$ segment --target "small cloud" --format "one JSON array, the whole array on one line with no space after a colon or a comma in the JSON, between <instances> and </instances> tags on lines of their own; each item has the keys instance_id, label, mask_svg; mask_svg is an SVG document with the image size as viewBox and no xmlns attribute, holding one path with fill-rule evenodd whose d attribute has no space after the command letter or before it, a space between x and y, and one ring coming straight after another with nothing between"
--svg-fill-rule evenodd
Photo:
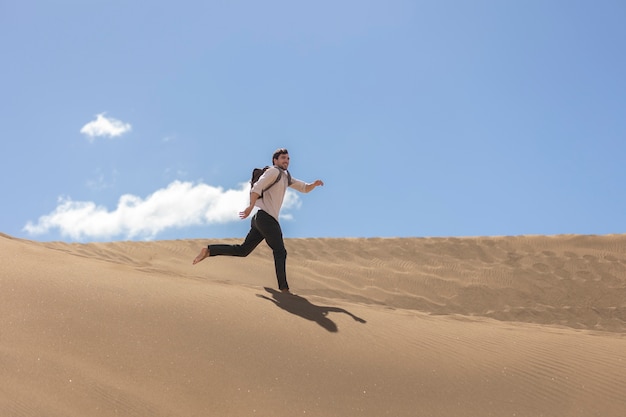
<instances>
[{"instance_id":1,"label":"small cloud","mask_svg":"<svg viewBox=\"0 0 626 417\"><path fill-rule=\"evenodd\" d=\"M180 229L185 227L227 223L241 221L238 216L238 212L247 205L250 187L248 183L242 183L239 189L226 190L205 184L194 184L190 182L174 181L164 188L158 190L145 198L129 194L120 196L116 209L110 210L91 201L75 201L67 197L60 198L57 207L51 213L39 217L38 222L28 222L23 230L32 235L46 234L56 229L62 236L77 240L98 240L124 237L128 239L140 238L145 239L153 239L160 233L169 229ZM300 204L298 196L292 190L287 190L284 209L297 208ZM281 216L287 220L293 218L287 213Z\"/></svg>"},{"instance_id":2,"label":"small cloud","mask_svg":"<svg viewBox=\"0 0 626 417\"><path fill-rule=\"evenodd\" d=\"M130 131L132 127L129 123L125 123L119 120L108 117L103 113L97 115L95 120L88 123L83 126L80 131L82 134L86 135L91 142L97 137L107 137L111 138L120 136Z\"/></svg>"}]
</instances>

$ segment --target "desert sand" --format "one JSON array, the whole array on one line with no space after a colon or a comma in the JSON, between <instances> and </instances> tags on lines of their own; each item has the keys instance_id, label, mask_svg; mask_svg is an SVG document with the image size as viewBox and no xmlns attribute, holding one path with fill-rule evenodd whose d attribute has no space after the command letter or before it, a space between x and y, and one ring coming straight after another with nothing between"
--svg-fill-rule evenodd
<instances>
[{"instance_id":1,"label":"desert sand","mask_svg":"<svg viewBox=\"0 0 626 417\"><path fill-rule=\"evenodd\" d=\"M192 240L77 244L27 241L0 234L0 417L198 416L555 416L626 416L626 235L588 236L577 235L451 238L287 239L289 283L295 296L277 294L271 251L263 244L248 258L211 257L192 267L192 260L207 241Z\"/></svg>"}]
</instances>

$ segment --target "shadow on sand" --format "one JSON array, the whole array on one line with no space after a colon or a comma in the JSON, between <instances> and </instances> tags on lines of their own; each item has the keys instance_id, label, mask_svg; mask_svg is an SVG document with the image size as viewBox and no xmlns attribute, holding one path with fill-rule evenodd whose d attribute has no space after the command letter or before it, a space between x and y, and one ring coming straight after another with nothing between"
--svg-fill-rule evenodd
<instances>
[{"instance_id":1,"label":"shadow on sand","mask_svg":"<svg viewBox=\"0 0 626 417\"><path fill-rule=\"evenodd\" d=\"M356 321L363 323L367 322L344 309L335 307L323 306L318 306L310 302L306 299L300 296L292 294L285 294L270 288L265 287L265 289L273 298L261 294L257 294L258 297L263 298L272 302L280 308L290 313L315 322L325 329L330 332L338 332L338 328L336 324L328 318L328 313L333 312L344 313L350 316Z\"/></svg>"}]
</instances>

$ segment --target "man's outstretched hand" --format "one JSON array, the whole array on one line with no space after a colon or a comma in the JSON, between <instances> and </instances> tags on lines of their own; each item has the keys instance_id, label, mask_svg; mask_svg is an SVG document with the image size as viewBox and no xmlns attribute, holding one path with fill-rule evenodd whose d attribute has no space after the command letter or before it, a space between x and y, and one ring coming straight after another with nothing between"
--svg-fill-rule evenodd
<instances>
[{"instance_id":1,"label":"man's outstretched hand","mask_svg":"<svg viewBox=\"0 0 626 417\"><path fill-rule=\"evenodd\" d=\"M305 192L307 192L307 193L319 186L323 186L324 184L324 182L323 181L318 179L312 183L306 185Z\"/></svg>"}]
</instances>

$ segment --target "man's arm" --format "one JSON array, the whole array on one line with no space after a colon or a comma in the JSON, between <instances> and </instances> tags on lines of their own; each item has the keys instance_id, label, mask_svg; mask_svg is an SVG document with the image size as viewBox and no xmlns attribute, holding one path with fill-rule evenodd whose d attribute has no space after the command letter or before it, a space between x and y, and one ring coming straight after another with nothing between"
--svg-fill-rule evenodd
<instances>
[{"instance_id":1,"label":"man's arm","mask_svg":"<svg viewBox=\"0 0 626 417\"><path fill-rule=\"evenodd\" d=\"M318 186L322 186L324 185L323 181L322 181L318 179L314 182L305 186L305 192L307 193L311 191L317 187Z\"/></svg>"},{"instance_id":2,"label":"man's arm","mask_svg":"<svg viewBox=\"0 0 626 417\"><path fill-rule=\"evenodd\" d=\"M261 175L261 176L257 182L253 187L250 193L250 205L243 211L239 213L239 218L244 219L248 217L254 208L256 202L261 196L260 192L262 192L271 182L276 180L280 172L277 168L271 168Z\"/></svg>"},{"instance_id":3,"label":"man's arm","mask_svg":"<svg viewBox=\"0 0 626 417\"><path fill-rule=\"evenodd\" d=\"M250 195L250 205L244 209L245 210L239 213L239 218L244 219L248 217L254 208L256 202L260 196L260 195L255 192L251 192Z\"/></svg>"},{"instance_id":4,"label":"man's arm","mask_svg":"<svg viewBox=\"0 0 626 417\"><path fill-rule=\"evenodd\" d=\"M323 181L319 180L319 179L312 183L307 183L303 181L298 179L292 178L292 182L290 185L291 188L295 189L300 192L304 193L308 193L314 189L319 186L323 186L324 185Z\"/></svg>"}]
</instances>

